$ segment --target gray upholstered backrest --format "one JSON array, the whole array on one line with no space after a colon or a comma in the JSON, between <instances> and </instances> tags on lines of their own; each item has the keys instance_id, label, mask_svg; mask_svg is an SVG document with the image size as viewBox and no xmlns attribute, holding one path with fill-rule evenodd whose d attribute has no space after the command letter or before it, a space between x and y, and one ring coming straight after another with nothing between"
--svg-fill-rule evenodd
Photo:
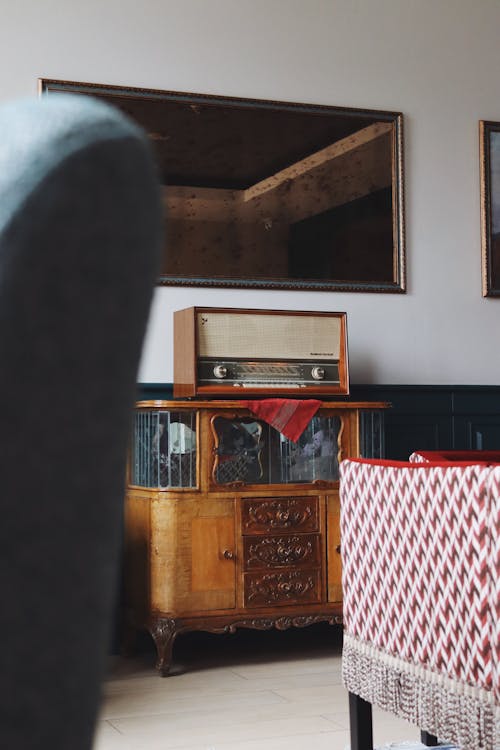
<instances>
[{"instance_id":1,"label":"gray upholstered backrest","mask_svg":"<svg viewBox=\"0 0 500 750\"><path fill-rule=\"evenodd\" d=\"M118 112L85 96L53 95L0 107L0 593L0 747L78 750L90 747L113 608L118 571L125 460L137 370L159 255L161 212L154 163L144 134Z\"/></svg>"}]
</instances>

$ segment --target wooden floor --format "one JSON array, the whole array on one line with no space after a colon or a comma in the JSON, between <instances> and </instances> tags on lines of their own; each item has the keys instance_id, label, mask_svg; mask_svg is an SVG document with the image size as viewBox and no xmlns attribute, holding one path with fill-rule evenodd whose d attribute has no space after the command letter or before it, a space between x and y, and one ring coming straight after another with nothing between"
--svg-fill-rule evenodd
<instances>
[{"instance_id":1,"label":"wooden floor","mask_svg":"<svg viewBox=\"0 0 500 750\"><path fill-rule=\"evenodd\" d=\"M160 678L154 668L155 654L148 638L141 642L138 653L131 658L111 657L108 676L104 688L104 701L93 750L338 750L349 747L347 694L341 683L341 633L338 627L320 625L301 630L259 632L242 630L231 636L219 636L199 633L180 636L175 643L172 677ZM418 729L387 714L374 711L375 744L379 746L392 741L420 740Z\"/></svg>"}]
</instances>

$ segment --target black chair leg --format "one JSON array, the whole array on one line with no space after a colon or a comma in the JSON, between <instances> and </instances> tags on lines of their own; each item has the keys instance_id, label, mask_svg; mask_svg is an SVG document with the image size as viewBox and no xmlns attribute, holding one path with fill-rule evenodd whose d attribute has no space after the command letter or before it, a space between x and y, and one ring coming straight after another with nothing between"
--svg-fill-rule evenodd
<instances>
[{"instance_id":1,"label":"black chair leg","mask_svg":"<svg viewBox=\"0 0 500 750\"><path fill-rule=\"evenodd\" d=\"M372 708L371 704L353 693L349 692L350 739L350 750L373 750Z\"/></svg>"},{"instance_id":2,"label":"black chair leg","mask_svg":"<svg viewBox=\"0 0 500 750\"><path fill-rule=\"evenodd\" d=\"M425 731L421 731L421 741L424 746L434 747L439 745L437 737Z\"/></svg>"}]
</instances>

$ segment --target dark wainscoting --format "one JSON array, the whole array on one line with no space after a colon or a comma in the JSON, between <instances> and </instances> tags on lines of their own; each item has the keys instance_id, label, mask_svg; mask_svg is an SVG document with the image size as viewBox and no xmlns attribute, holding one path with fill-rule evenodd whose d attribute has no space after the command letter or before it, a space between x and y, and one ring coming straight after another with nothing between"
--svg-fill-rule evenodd
<instances>
[{"instance_id":1,"label":"dark wainscoting","mask_svg":"<svg viewBox=\"0 0 500 750\"><path fill-rule=\"evenodd\" d=\"M385 439L386 457L406 460L412 451L420 449L486 449L500 449L500 386L461 386L351 385L351 398L389 401L392 405L385 418Z\"/></svg>"},{"instance_id":2,"label":"dark wainscoting","mask_svg":"<svg viewBox=\"0 0 500 750\"><path fill-rule=\"evenodd\" d=\"M351 396L352 400L387 401L393 405L385 414L385 438L386 458L406 460L413 450L452 449L480 449L491 450L500 449L500 386L459 386L399 385L351 385ZM172 398L172 384L151 384L143 383L138 385L138 398L147 400Z\"/></svg>"}]
</instances>

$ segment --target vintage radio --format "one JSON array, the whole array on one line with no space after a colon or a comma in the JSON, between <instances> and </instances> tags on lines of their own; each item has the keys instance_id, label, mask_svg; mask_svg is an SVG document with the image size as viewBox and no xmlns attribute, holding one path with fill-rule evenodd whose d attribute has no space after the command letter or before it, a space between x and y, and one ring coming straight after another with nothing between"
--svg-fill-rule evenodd
<instances>
[{"instance_id":1,"label":"vintage radio","mask_svg":"<svg viewBox=\"0 0 500 750\"><path fill-rule=\"evenodd\" d=\"M309 395L347 395L349 391L346 322L346 313L192 307L174 312L174 397L194 397L227 396L242 398L247 396L284 395L300 396Z\"/></svg>"}]
</instances>

